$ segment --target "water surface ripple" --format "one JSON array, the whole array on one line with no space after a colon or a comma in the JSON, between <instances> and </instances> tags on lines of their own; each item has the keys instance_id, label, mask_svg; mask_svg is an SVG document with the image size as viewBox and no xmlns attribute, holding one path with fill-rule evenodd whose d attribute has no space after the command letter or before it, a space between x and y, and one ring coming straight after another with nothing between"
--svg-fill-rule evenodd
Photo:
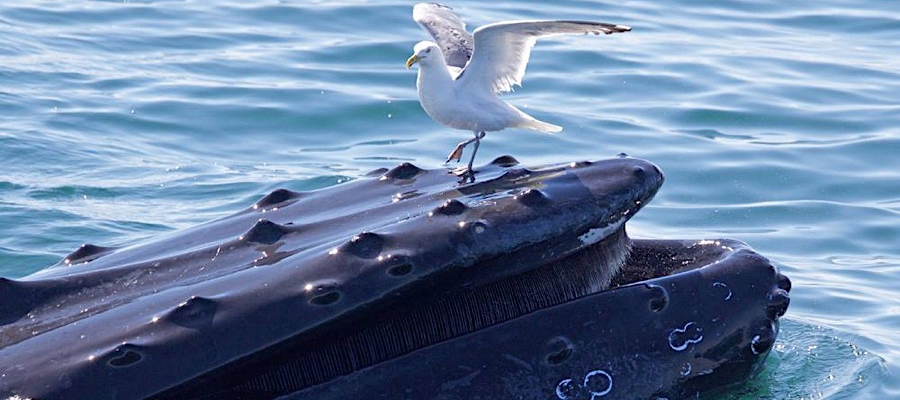
<instances>
[{"instance_id":1,"label":"water surface ripple","mask_svg":"<svg viewBox=\"0 0 900 400\"><path fill-rule=\"evenodd\" d=\"M792 303L775 350L760 378L728 392L733 399L900 399L900 161L900 66L897 43L900 32L900 2L829 0L817 2L741 1L574 1L497 3L462 0L451 3L472 27L502 19L593 19L631 25L633 32L607 37L565 37L542 41L534 51L524 87L507 97L538 118L565 127L560 135L515 131L489 134L478 155L481 163L501 154L513 154L527 165L609 157L622 152L653 161L664 169L668 179L657 198L631 223L632 236L663 238L730 237L742 239L776 262L793 281ZM451 147L471 134L441 127L425 116L415 97L415 74L402 66L414 43L427 37L411 19L411 3L391 1L187 1L36 1L0 4L0 231L0 276L20 277L54 263L81 244L120 245L236 212L276 187L307 191L362 177L367 171L408 161L427 168L438 167Z\"/></svg>"}]
</instances>

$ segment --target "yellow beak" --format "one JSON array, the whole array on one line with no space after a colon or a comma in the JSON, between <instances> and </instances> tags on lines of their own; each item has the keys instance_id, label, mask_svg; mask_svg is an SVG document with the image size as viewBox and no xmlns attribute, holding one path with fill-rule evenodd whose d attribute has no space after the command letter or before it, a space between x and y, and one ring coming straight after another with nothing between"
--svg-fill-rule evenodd
<instances>
[{"instance_id":1,"label":"yellow beak","mask_svg":"<svg viewBox=\"0 0 900 400\"><path fill-rule=\"evenodd\" d=\"M419 61L420 58L416 55L415 54L411 56L410 56L406 62L406 65L407 69L411 68L412 65Z\"/></svg>"}]
</instances>

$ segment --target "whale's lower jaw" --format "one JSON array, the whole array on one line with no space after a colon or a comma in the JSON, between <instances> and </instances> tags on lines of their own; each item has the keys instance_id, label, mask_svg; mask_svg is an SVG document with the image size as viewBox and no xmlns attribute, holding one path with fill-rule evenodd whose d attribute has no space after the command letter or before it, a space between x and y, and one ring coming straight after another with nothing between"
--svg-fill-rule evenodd
<instances>
[{"instance_id":1,"label":"whale's lower jaw","mask_svg":"<svg viewBox=\"0 0 900 400\"><path fill-rule=\"evenodd\" d=\"M285 396L280 400L368 398L441 399L506 398L537 399L591 399L591 394L604 393L594 399L695 398L753 378L762 366L778 334L778 320L788 308L791 282L766 259L735 240L636 240L630 241L632 250L620 273L614 277L611 288L538 310L452 340L447 340Z\"/></svg>"}]
</instances>

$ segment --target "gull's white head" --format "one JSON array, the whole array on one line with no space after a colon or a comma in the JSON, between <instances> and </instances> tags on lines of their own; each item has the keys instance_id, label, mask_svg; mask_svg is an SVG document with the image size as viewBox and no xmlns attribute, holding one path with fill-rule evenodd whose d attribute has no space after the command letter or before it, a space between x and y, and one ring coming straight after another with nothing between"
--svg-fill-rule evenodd
<instances>
[{"instance_id":1,"label":"gull's white head","mask_svg":"<svg viewBox=\"0 0 900 400\"><path fill-rule=\"evenodd\" d=\"M429 41L421 41L415 45L413 55L406 61L406 67L409 68L414 64L418 63L421 65L431 65L443 58L440 49L436 43Z\"/></svg>"}]
</instances>

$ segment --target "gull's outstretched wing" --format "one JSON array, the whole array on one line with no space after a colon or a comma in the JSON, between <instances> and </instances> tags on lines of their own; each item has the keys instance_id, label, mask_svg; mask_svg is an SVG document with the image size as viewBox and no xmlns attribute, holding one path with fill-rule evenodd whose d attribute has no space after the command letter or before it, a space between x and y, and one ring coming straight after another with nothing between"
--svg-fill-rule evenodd
<instances>
[{"instance_id":1,"label":"gull's outstretched wing","mask_svg":"<svg viewBox=\"0 0 900 400\"><path fill-rule=\"evenodd\" d=\"M464 68L472 55L474 42L473 36L466 31L465 24L448 6L436 3L419 3L414 6L413 19L432 36L442 51L447 65Z\"/></svg>"},{"instance_id":2,"label":"gull's outstretched wing","mask_svg":"<svg viewBox=\"0 0 900 400\"><path fill-rule=\"evenodd\" d=\"M471 60L458 79L459 83L475 90L488 88L496 93L509 92L515 84L520 86L532 48L539 37L567 34L603 33L607 34L630 31L631 27L606 23L579 21L510 21L486 25L474 31L474 50Z\"/></svg>"}]
</instances>

